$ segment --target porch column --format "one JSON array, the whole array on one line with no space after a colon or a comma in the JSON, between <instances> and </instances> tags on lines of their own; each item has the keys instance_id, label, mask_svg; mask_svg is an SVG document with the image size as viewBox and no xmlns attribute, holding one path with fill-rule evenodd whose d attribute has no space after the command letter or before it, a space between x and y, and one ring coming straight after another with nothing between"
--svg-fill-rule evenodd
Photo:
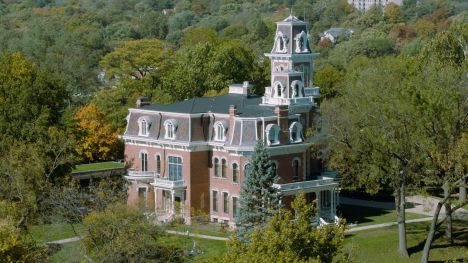
<instances>
[{"instance_id":1,"label":"porch column","mask_svg":"<svg viewBox=\"0 0 468 263\"><path fill-rule=\"evenodd\" d=\"M173 190L171 190L171 200L172 214L175 214L175 191Z\"/></svg>"},{"instance_id":2,"label":"porch column","mask_svg":"<svg viewBox=\"0 0 468 263\"><path fill-rule=\"evenodd\" d=\"M321 216L320 217L321 203L321 191L317 192L315 192L317 200L317 217L320 218Z\"/></svg>"},{"instance_id":3,"label":"porch column","mask_svg":"<svg viewBox=\"0 0 468 263\"><path fill-rule=\"evenodd\" d=\"M157 189L158 188L154 187L154 200L155 214L157 215L158 210L157 207Z\"/></svg>"},{"instance_id":4,"label":"porch column","mask_svg":"<svg viewBox=\"0 0 468 263\"><path fill-rule=\"evenodd\" d=\"M335 219L334 218L336 214L336 210L335 197L335 188L331 188L330 190L331 202L331 218Z\"/></svg>"}]
</instances>

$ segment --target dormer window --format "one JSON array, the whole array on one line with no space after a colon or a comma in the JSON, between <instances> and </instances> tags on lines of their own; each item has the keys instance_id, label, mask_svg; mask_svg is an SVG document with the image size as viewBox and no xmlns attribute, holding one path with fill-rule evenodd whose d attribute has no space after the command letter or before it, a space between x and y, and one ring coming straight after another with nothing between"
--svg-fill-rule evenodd
<instances>
[{"instance_id":1,"label":"dormer window","mask_svg":"<svg viewBox=\"0 0 468 263\"><path fill-rule=\"evenodd\" d=\"M214 140L217 141L225 141L226 137L226 131L227 125L222 123L222 122L219 121L214 124L214 134L215 132Z\"/></svg>"},{"instance_id":2,"label":"dormer window","mask_svg":"<svg viewBox=\"0 0 468 263\"><path fill-rule=\"evenodd\" d=\"M293 80L291 84L292 98L300 97L303 97L303 85L302 81L298 80L295 80L294 82Z\"/></svg>"},{"instance_id":3,"label":"dormer window","mask_svg":"<svg viewBox=\"0 0 468 263\"><path fill-rule=\"evenodd\" d=\"M308 52L307 44L308 40L307 34L303 31L300 34L296 35L295 39L296 43L296 47L295 52L298 53Z\"/></svg>"},{"instance_id":4,"label":"dormer window","mask_svg":"<svg viewBox=\"0 0 468 263\"><path fill-rule=\"evenodd\" d=\"M177 122L175 120L171 119L170 120L166 120L164 123L165 131L165 139L175 139L176 137Z\"/></svg>"},{"instance_id":5,"label":"dormer window","mask_svg":"<svg viewBox=\"0 0 468 263\"><path fill-rule=\"evenodd\" d=\"M291 144L292 143L302 142L302 124L298 122L293 122L290 127L289 130Z\"/></svg>"},{"instance_id":6,"label":"dormer window","mask_svg":"<svg viewBox=\"0 0 468 263\"><path fill-rule=\"evenodd\" d=\"M283 35L283 33L282 32L278 32L276 38L276 52L282 53L286 53L287 51L287 43L288 41L287 36Z\"/></svg>"},{"instance_id":7,"label":"dormer window","mask_svg":"<svg viewBox=\"0 0 468 263\"><path fill-rule=\"evenodd\" d=\"M145 117L141 118L140 118L138 122L139 128L138 136L148 136L149 134L149 128L150 124L147 118Z\"/></svg>"},{"instance_id":8,"label":"dormer window","mask_svg":"<svg viewBox=\"0 0 468 263\"><path fill-rule=\"evenodd\" d=\"M279 132L280 130L278 125L274 124L268 124L266 128L267 145L275 145L279 144Z\"/></svg>"}]
</instances>

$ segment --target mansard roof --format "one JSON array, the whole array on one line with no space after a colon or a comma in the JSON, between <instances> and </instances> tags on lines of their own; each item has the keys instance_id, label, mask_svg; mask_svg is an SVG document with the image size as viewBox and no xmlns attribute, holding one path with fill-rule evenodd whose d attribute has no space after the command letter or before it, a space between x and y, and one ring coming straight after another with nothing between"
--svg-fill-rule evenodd
<instances>
[{"instance_id":1,"label":"mansard roof","mask_svg":"<svg viewBox=\"0 0 468 263\"><path fill-rule=\"evenodd\" d=\"M161 104L154 104L142 106L141 109L154 111L165 112L189 114L209 113L222 114L229 114L229 106L234 105L237 110L236 115L243 117L261 117L274 116L274 106L259 105L262 103L262 97L254 95L247 96L239 94L226 94L222 96L194 98L170 104L163 105Z\"/></svg>"}]
</instances>

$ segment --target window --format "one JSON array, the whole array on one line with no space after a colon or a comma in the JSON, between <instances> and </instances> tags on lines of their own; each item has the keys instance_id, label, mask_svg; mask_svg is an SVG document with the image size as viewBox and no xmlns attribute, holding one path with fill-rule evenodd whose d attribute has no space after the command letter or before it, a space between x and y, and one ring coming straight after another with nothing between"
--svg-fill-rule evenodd
<instances>
[{"instance_id":1,"label":"window","mask_svg":"<svg viewBox=\"0 0 468 263\"><path fill-rule=\"evenodd\" d=\"M227 167L227 163L225 159L222 159L221 172L221 176L222 178L226 178L227 177L226 173Z\"/></svg>"},{"instance_id":2,"label":"window","mask_svg":"<svg viewBox=\"0 0 468 263\"><path fill-rule=\"evenodd\" d=\"M180 157L170 156L168 157L169 173L169 180L174 181L183 179L182 178L182 158Z\"/></svg>"},{"instance_id":3,"label":"window","mask_svg":"<svg viewBox=\"0 0 468 263\"><path fill-rule=\"evenodd\" d=\"M237 197L232 197L232 201L233 213L233 217L236 218L239 216L239 198Z\"/></svg>"},{"instance_id":4,"label":"window","mask_svg":"<svg viewBox=\"0 0 468 263\"><path fill-rule=\"evenodd\" d=\"M302 124L298 122L293 122L290 127L289 129L290 135L290 141L294 143L295 142L302 142Z\"/></svg>"},{"instance_id":5,"label":"window","mask_svg":"<svg viewBox=\"0 0 468 263\"><path fill-rule=\"evenodd\" d=\"M224 124L220 122L216 122L214 126L215 137L214 140L217 141L225 141L226 129Z\"/></svg>"},{"instance_id":6,"label":"window","mask_svg":"<svg viewBox=\"0 0 468 263\"><path fill-rule=\"evenodd\" d=\"M223 192L223 212L226 214L230 213L229 212L229 206L228 193L227 192Z\"/></svg>"},{"instance_id":7,"label":"window","mask_svg":"<svg viewBox=\"0 0 468 263\"><path fill-rule=\"evenodd\" d=\"M275 93L273 95L274 97L278 97L278 98L282 97L283 93L283 85L278 81L276 81L273 86L275 87Z\"/></svg>"},{"instance_id":8,"label":"window","mask_svg":"<svg viewBox=\"0 0 468 263\"><path fill-rule=\"evenodd\" d=\"M244 176L248 176L252 170L252 165L250 163L246 163L248 164L245 164L244 169Z\"/></svg>"},{"instance_id":9,"label":"window","mask_svg":"<svg viewBox=\"0 0 468 263\"><path fill-rule=\"evenodd\" d=\"M272 166L273 174L276 175L277 175L277 166L276 162L272 162Z\"/></svg>"},{"instance_id":10,"label":"window","mask_svg":"<svg viewBox=\"0 0 468 263\"><path fill-rule=\"evenodd\" d=\"M219 160L218 158L214 158L214 175L215 177L219 177Z\"/></svg>"},{"instance_id":11,"label":"window","mask_svg":"<svg viewBox=\"0 0 468 263\"><path fill-rule=\"evenodd\" d=\"M161 173L161 157L162 156L158 155L156 157L156 173L159 174Z\"/></svg>"},{"instance_id":12,"label":"window","mask_svg":"<svg viewBox=\"0 0 468 263\"><path fill-rule=\"evenodd\" d=\"M299 160L293 160L293 180L297 181L298 179L299 181Z\"/></svg>"},{"instance_id":13,"label":"window","mask_svg":"<svg viewBox=\"0 0 468 263\"><path fill-rule=\"evenodd\" d=\"M239 175L239 167L237 163L234 163L232 166L232 179L233 183L238 183L239 177L238 179Z\"/></svg>"},{"instance_id":14,"label":"window","mask_svg":"<svg viewBox=\"0 0 468 263\"><path fill-rule=\"evenodd\" d=\"M267 140L267 144L270 145L279 144L279 126L275 124L268 124L266 128Z\"/></svg>"},{"instance_id":15,"label":"window","mask_svg":"<svg viewBox=\"0 0 468 263\"><path fill-rule=\"evenodd\" d=\"M148 171L148 157L147 153L143 152L140 154L141 164L141 171Z\"/></svg>"},{"instance_id":16,"label":"window","mask_svg":"<svg viewBox=\"0 0 468 263\"><path fill-rule=\"evenodd\" d=\"M141 136L148 136L149 134L149 128L150 124L146 117L142 117L138 120L139 130L138 135Z\"/></svg>"},{"instance_id":17,"label":"window","mask_svg":"<svg viewBox=\"0 0 468 263\"><path fill-rule=\"evenodd\" d=\"M172 120L167 120L164 122L165 132L165 139L175 139L176 135L177 123L176 121L171 119Z\"/></svg>"},{"instance_id":18,"label":"window","mask_svg":"<svg viewBox=\"0 0 468 263\"><path fill-rule=\"evenodd\" d=\"M138 190L138 194L139 198L146 198L147 194L147 188L145 187L139 187Z\"/></svg>"},{"instance_id":19,"label":"window","mask_svg":"<svg viewBox=\"0 0 468 263\"><path fill-rule=\"evenodd\" d=\"M217 191L213 191L213 206L212 208L213 212L217 212L218 210L218 193Z\"/></svg>"}]
</instances>

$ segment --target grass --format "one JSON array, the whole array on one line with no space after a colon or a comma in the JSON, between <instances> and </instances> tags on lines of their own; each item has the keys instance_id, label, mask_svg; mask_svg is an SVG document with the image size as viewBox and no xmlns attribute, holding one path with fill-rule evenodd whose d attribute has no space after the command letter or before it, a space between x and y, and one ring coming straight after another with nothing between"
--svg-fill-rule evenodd
<instances>
[{"instance_id":1,"label":"grass","mask_svg":"<svg viewBox=\"0 0 468 263\"><path fill-rule=\"evenodd\" d=\"M72 226L68 224L46 224L44 225L35 225L29 227L29 233L32 237L32 238L38 242L43 243L51 241L59 240L76 236L76 234L73 230ZM81 224L74 224L73 226L79 235L83 234L85 230L84 226Z\"/></svg>"},{"instance_id":2,"label":"grass","mask_svg":"<svg viewBox=\"0 0 468 263\"><path fill-rule=\"evenodd\" d=\"M116 162L99 162L101 163L96 163L84 164L76 165L72 172L74 173L91 171L95 171L107 169L118 168L122 168L124 167L124 163Z\"/></svg>"},{"instance_id":3,"label":"grass","mask_svg":"<svg viewBox=\"0 0 468 263\"><path fill-rule=\"evenodd\" d=\"M396 221L396 210L387 210L383 209L366 207L362 206L346 205L341 205L341 209L342 217L344 217L348 223L355 223L359 226L363 226L383 223L394 222ZM406 212L406 220L422 218L429 217L426 215L421 215L416 213Z\"/></svg>"},{"instance_id":4,"label":"grass","mask_svg":"<svg viewBox=\"0 0 468 263\"><path fill-rule=\"evenodd\" d=\"M397 250L398 244L398 230L396 226L382 228L357 232L347 235L345 242L345 248L352 251L352 254L356 262L377 262L381 263L408 262L419 262L427 233L427 229L430 223L428 222L407 224L407 240L410 257L406 258L400 256ZM432 246L429 258L431 262L445 262L449 260L464 259L468 259L468 227L466 222L454 222L454 236L456 239L454 246L449 245L442 236L442 231L438 236Z\"/></svg>"},{"instance_id":5,"label":"grass","mask_svg":"<svg viewBox=\"0 0 468 263\"><path fill-rule=\"evenodd\" d=\"M346 235L345 244L345 249L351 251L354 262L372 262L387 263L402 262L404 263L419 262L426 236L429 222L414 223L407 224L407 234L408 250L410 254L409 258L401 257L397 251L398 243L398 234L396 226L387 227L351 233ZM430 258L430 262L444 262L450 260L468 259L468 225L466 222L454 221L454 230L455 244L451 247L442 236L443 228L439 233L431 249ZM169 244L178 246L186 250L191 250L195 241L195 247L204 252L192 258L195 262L202 261L209 261L214 257L223 255L227 250L226 242L174 235L163 235L159 239L160 244ZM80 242L67 243L62 250L52 255L49 262L78 262L84 260L83 249ZM45 237L64 238L70 235L70 229L65 226L58 226L46 225L48 226L33 227L36 237L46 241ZM65 229L67 234L59 234L57 233L60 228ZM48 234L43 234L48 231L52 231Z\"/></svg>"},{"instance_id":6,"label":"grass","mask_svg":"<svg viewBox=\"0 0 468 263\"><path fill-rule=\"evenodd\" d=\"M228 237L233 233L228 230L222 230L221 225L217 224L209 223L207 224L183 225L166 226L165 229L169 230L173 230L183 232L189 231L190 233L197 234L207 235L221 237Z\"/></svg>"}]
</instances>

